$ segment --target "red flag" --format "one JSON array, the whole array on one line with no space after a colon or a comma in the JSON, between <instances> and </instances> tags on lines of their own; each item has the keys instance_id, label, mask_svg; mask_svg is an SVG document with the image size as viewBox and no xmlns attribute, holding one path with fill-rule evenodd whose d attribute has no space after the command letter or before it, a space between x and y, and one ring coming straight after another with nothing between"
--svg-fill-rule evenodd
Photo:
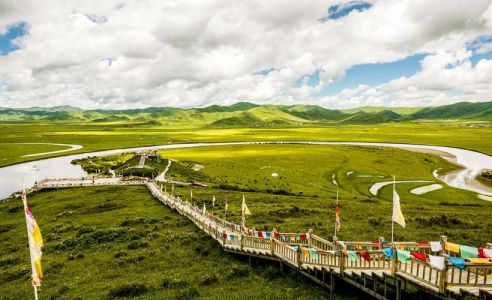
<instances>
[{"instance_id":1,"label":"red flag","mask_svg":"<svg viewBox=\"0 0 492 300\"><path fill-rule=\"evenodd\" d=\"M425 262L427 261L427 257L425 253L421 253L413 251L412 250L411 254L413 257L421 261Z\"/></svg>"},{"instance_id":2,"label":"red flag","mask_svg":"<svg viewBox=\"0 0 492 300\"><path fill-rule=\"evenodd\" d=\"M366 251L360 251L359 254L365 261L370 262L371 260L370 254Z\"/></svg>"}]
</instances>

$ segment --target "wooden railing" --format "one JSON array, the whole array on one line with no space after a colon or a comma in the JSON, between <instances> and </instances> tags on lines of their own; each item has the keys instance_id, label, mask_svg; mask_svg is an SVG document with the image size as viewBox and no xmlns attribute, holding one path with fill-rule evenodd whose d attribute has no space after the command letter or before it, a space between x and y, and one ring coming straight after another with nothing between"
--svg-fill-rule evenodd
<instances>
[{"instance_id":1,"label":"wooden railing","mask_svg":"<svg viewBox=\"0 0 492 300\"><path fill-rule=\"evenodd\" d=\"M371 260L367 261L361 257L363 256L357 255L357 260L351 260L345 257L343 267L343 269L391 269L391 262L381 251L377 250L371 250L366 252L370 255L370 259Z\"/></svg>"},{"instance_id":2,"label":"wooden railing","mask_svg":"<svg viewBox=\"0 0 492 300\"><path fill-rule=\"evenodd\" d=\"M242 246L247 248L251 248L270 251L271 249L271 244L270 239L260 238L259 237L243 236L243 241Z\"/></svg>"},{"instance_id":3,"label":"wooden railing","mask_svg":"<svg viewBox=\"0 0 492 300\"><path fill-rule=\"evenodd\" d=\"M318 236L313 234L310 234L310 246L318 249L327 251L330 250L334 250L335 248L333 243Z\"/></svg>"},{"instance_id":4,"label":"wooden railing","mask_svg":"<svg viewBox=\"0 0 492 300\"><path fill-rule=\"evenodd\" d=\"M408 242L395 242L388 244L388 245L400 250L410 251L414 251L427 254L433 254L431 250L431 247L429 243Z\"/></svg>"},{"instance_id":5,"label":"wooden railing","mask_svg":"<svg viewBox=\"0 0 492 300\"><path fill-rule=\"evenodd\" d=\"M440 290L444 291L444 286L443 275L446 272L433 268L428 262L424 262L413 258L410 262L397 262L397 272L402 273L421 282L423 282Z\"/></svg>"},{"instance_id":6,"label":"wooden railing","mask_svg":"<svg viewBox=\"0 0 492 300\"><path fill-rule=\"evenodd\" d=\"M299 256L298 251L297 251L292 247L283 243L276 239L272 239L273 247L273 253L277 256L284 259L284 260L292 265L297 267L299 264L298 260Z\"/></svg>"},{"instance_id":7,"label":"wooden railing","mask_svg":"<svg viewBox=\"0 0 492 300\"><path fill-rule=\"evenodd\" d=\"M492 264L480 264L466 263L465 269L459 269L452 265L447 265L447 271L446 284L450 285L469 286L481 286L492 285Z\"/></svg>"},{"instance_id":8,"label":"wooden railing","mask_svg":"<svg viewBox=\"0 0 492 300\"><path fill-rule=\"evenodd\" d=\"M378 242L355 242L350 241L346 242L339 242L337 243L341 244L346 247L346 250L353 251L371 251L380 249L380 243Z\"/></svg>"},{"instance_id":9,"label":"wooden railing","mask_svg":"<svg viewBox=\"0 0 492 300\"><path fill-rule=\"evenodd\" d=\"M313 258L311 255L307 256L303 254L299 257L301 257L301 263L304 264L329 267L340 267L340 254L335 251L326 251L318 250L317 253L317 258Z\"/></svg>"},{"instance_id":10,"label":"wooden railing","mask_svg":"<svg viewBox=\"0 0 492 300\"><path fill-rule=\"evenodd\" d=\"M386 243L383 238L373 242L341 242L336 239L332 242L313 234L311 230L307 233L279 233L275 239L275 232L270 232L270 236L257 237L241 233L238 224L224 220L210 213L203 213L201 209L164 192L154 183L150 181L117 182L116 184L145 184L157 199L187 217L205 232L224 246L230 245L241 251L252 249L258 254L271 255L297 268L305 266L317 266L329 268L339 268L342 277L345 270L391 270L391 274L396 275L400 274L411 278L416 282L438 289L439 293L444 293L447 286L467 286L488 287L492 286L492 264L485 264L467 263L462 270L447 262L443 271L432 267L429 263L415 259L405 262L401 262L396 259L388 259L380 250L391 247L395 255L397 250L416 251L420 253L442 255L457 255L443 250L438 253L433 253L429 243L407 242ZM356 260L350 260L347 256L346 251L358 251ZM367 261L360 255L361 251L367 252L371 258ZM441 244L443 248L448 239L441 236ZM307 253L306 249L316 250L315 253ZM492 249L492 244L488 243L485 248ZM66 187L81 186L71 183ZM45 182L41 184L49 185L49 182ZM233 239L229 239L232 234Z\"/></svg>"}]
</instances>

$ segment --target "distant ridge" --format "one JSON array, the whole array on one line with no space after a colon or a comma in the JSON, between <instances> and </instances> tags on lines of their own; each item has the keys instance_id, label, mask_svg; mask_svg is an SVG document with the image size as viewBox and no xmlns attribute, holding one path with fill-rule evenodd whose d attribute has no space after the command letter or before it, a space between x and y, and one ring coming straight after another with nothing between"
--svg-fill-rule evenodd
<instances>
[{"instance_id":1,"label":"distant ridge","mask_svg":"<svg viewBox=\"0 0 492 300\"><path fill-rule=\"evenodd\" d=\"M190 108L184 109L168 107L151 107L140 109L110 110L99 109L95 110L85 110L71 106L16 108L0 107L0 121L27 121L74 122L89 122L114 124L118 123L148 125L164 125L189 124L211 127L267 127L300 126L339 124L375 124L391 122L430 120L492 121L492 102L483 102L479 103L463 102L442 106L420 108L390 107L364 107L347 110L333 110L314 105L259 105L248 102L239 102L228 106L214 105L201 108Z\"/></svg>"}]
</instances>

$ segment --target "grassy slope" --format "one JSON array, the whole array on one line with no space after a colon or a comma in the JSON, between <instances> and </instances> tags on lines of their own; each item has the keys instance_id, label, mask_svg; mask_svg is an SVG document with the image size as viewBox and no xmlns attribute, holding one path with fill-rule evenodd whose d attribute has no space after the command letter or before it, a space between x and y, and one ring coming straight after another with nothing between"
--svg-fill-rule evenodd
<instances>
[{"instance_id":1,"label":"grassy slope","mask_svg":"<svg viewBox=\"0 0 492 300\"><path fill-rule=\"evenodd\" d=\"M23 158L24 155L40 153L62 150L70 148L66 146L44 145L25 145L17 144L13 145L5 144L0 144L0 154L1 152L0 161L0 166L11 163L13 161L32 159L38 158L38 156L27 158Z\"/></svg>"},{"instance_id":2,"label":"grassy slope","mask_svg":"<svg viewBox=\"0 0 492 300\"><path fill-rule=\"evenodd\" d=\"M115 124L111 125L82 123L76 124L23 123L14 123L0 125L0 142L46 142L80 144L84 146L79 152L147 145L158 145L170 143L180 143L214 141L276 140L312 140L345 141L394 142L453 146L477 150L492 155L492 148L490 128L473 128L452 124L393 123L373 125L350 125L307 128L243 129L239 128L229 129L209 129L191 126L143 126L127 124ZM16 149L7 149L0 152L3 157L11 157L11 159L0 161L0 166L29 160L16 155Z\"/></svg>"},{"instance_id":3,"label":"grassy slope","mask_svg":"<svg viewBox=\"0 0 492 300\"><path fill-rule=\"evenodd\" d=\"M244 262L223 253L218 244L197 229L193 224L155 200L144 187L101 187L40 193L29 198L33 211L42 230L45 240L43 262L45 273L44 283L40 293L42 299L56 298L71 299L97 299L106 298L113 289L128 283L143 283L149 290L141 299L174 299L198 292L203 298L254 299L258 298L279 299L310 299L327 297L327 292L302 279L294 273L283 275L278 273L277 268L263 264L251 268ZM32 288L27 279L29 271L27 241L25 235L25 223L19 199L0 203L0 241L0 294L3 299L27 299L32 297ZM179 281L187 287L165 288L161 286L165 279ZM115 257L118 252L126 255ZM140 246L133 250L131 245Z\"/></svg>"},{"instance_id":4,"label":"grassy slope","mask_svg":"<svg viewBox=\"0 0 492 300\"><path fill-rule=\"evenodd\" d=\"M226 150L219 148L203 148L163 151L169 157L198 162L206 166L201 170L214 181L213 186L222 181L260 191L266 188L277 189L285 189L296 194L302 190L304 196L283 196L254 192L245 193L250 207L254 211L250 221L259 228L267 227L287 231L306 230L311 227L327 238L331 237L331 221L333 217L334 197L337 187L333 185L331 176L334 172L339 185L343 218L343 230L341 238L351 240L361 239L372 240L380 236L389 237L391 209L391 186L383 188L378 197L371 196L368 190L373 181L388 180L391 174L396 174L399 179L419 179L434 180L430 172L437 167L450 168L450 164L430 154L421 154L400 150L383 150L378 148L341 147L321 146L317 147L284 145L280 146L265 145L267 146L234 146ZM486 229L492 222L486 215L492 213L492 203L480 200L473 193L448 187L420 196L409 194L410 189L425 184L402 184L397 186L407 221L406 229L396 228L398 238L411 240L424 239L437 240L441 234L448 234L451 240L476 244L483 244L492 239L492 234ZM207 205L211 206L212 193L221 201L228 194L233 214L229 217L239 222L239 212L241 193L222 190L194 189L194 199L207 199ZM355 178L356 174L380 174L387 178ZM189 200L189 189L178 189L176 191ZM357 171L353 176L347 177L346 171ZM272 172L276 172L281 176L275 178L270 176ZM412 171L408 170L407 165L412 165ZM318 195L319 197L304 197ZM483 224L480 220L487 220Z\"/></svg>"},{"instance_id":5,"label":"grassy slope","mask_svg":"<svg viewBox=\"0 0 492 300\"><path fill-rule=\"evenodd\" d=\"M374 113L382 112L383 111L388 110L392 111L401 115L408 115L419 111L424 107L379 107L366 106L357 108L349 109L345 109L341 111L345 113L351 114L359 112Z\"/></svg>"},{"instance_id":6,"label":"grassy slope","mask_svg":"<svg viewBox=\"0 0 492 300\"><path fill-rule=\"evenodd\" d=\"M394 149L372 147L338 146L284 145L248 145L246 146L214 147L167 150L161 152L164 157L199 163L206 167L201 171L209 177L208 183L212 185L226 184L237 185L243 189L266 190L284 190L293 194L314 195L326 198L334 195L337 188L346 193L361 198L371 199L376 198L369 193L369 188L373 182L391 180L394 174L400 180L427 180L436 181L431 172L436 169L450 170L456 167L446 161L434 155ZM448 187L438 191L417 197L409 193L409 189L422 184L402 184L399 188L407 201L418 203L435 203L441 201L447 201L455 203L477 203L476 194ZM384 178L373 178L355 177L360 174L370 174L384 176ZM333 174L340 186L335 186L332 182ZM347 177L348 171L356 171L354 175ZM278 173L279 177L272 177L271 173ZM409 165L413 166L411 171L405 167Z\"/></svg>"}]
</instances>

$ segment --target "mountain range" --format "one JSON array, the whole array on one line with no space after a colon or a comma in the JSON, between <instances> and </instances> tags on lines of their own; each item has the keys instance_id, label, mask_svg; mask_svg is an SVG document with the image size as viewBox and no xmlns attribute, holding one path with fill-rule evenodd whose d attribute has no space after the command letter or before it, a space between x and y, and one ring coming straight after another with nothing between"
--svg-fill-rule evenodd
<instances>
[{"instance_id":1,"label":"mountain range","mask_svg":"<svg viewBox=\"0 0 492 300\"><path fill-rule=\"evenodd\" d=\"M365 107L343 110L333 110L314 105L259 105L247 102L239 102L229 106L212 105L204 108L194 108L184 109L168 107L152 107L141 109L113 110L85 110L70 106L60 106L48 108L37 107L25 108L10 108L0 107L0 121L8 122L17 121L75 122L114 123L129 123L155 125L168 125L193 124L211 127L270 127L293 126L316 124L373 124L390 122L455 120L468 121L492 121L492 102L483 102L479 103L463 102L443 106L427 107Z\"/></svg>"}]
</instances>

